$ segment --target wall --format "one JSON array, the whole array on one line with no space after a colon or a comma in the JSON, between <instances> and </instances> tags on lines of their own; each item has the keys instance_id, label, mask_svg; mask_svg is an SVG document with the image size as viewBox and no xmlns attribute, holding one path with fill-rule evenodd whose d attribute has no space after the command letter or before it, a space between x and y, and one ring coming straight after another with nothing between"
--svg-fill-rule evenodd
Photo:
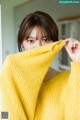
<instances>
[{"instance_id":1,"label":"wall","mask_svg":"<svg viewBox=\"0 0 80 120\"><path fill-rule=\"evenodd\" d=\"M28 2L28 3L16 8L16 19L17 21L15 22L20 23L21 21L24 17L26 15L31 12L38 10L40 10L48 13L52 16L55 21L56 19L56 23L58 18L73 16L80 15L80 11L79 13L80 9L80 4L60 4L59 5L58 0L34 0L30 2Z\"/></svg>"},{"instance_id":2,"label":"wall","mask_svg":"<svg viewBox=\"0 0 80 120\"><path fill-rule=\"evenodd\" d=\"M0 0L2 15L2 55L3 63L5 59L8 54L15 53L16 51L16 43L15 28L15 22L14 7L17 6L22 5L24 3L30 1L28 0L18 0L20 1L16 0L5 0L7 1L3 0Z\"/></svg>"}]
</instances>

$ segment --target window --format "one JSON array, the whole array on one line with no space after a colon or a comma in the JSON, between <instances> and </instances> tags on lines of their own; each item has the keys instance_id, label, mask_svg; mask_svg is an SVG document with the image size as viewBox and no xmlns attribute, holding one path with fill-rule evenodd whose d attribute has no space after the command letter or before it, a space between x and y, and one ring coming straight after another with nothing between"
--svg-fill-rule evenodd
<instances>
[{"instance_id":1,"label":"window","mask_svg":"<svg viewBox=\"0 0 80 120\"><path fill-rule=\"evenodd\" d=\"M80 41L80 16L76 16L78 17L67 18L63 20L59 20L58 24L59 22L59 31L60 35L59 33L59 38L64 40L66 38L74 38ZM64 49L66 48L63 48L60 53L59 58L60 63L59 66L60 71L61 70L66 69L70 69L70 64L71 60L66 50Z\"/></svg>"}]
</instances>

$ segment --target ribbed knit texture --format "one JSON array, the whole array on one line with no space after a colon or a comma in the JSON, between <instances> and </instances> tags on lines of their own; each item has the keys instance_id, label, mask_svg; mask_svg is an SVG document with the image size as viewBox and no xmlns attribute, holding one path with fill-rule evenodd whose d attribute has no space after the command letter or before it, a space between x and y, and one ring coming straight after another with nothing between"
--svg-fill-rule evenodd
<instances>
[{"instance_id":1,"label":"ribbed knit texture","mask_svg":"<svg viewBox=\"0 0 80 120\"><path fill-rule=\"evenodd\" d=\"M50 65L57 54L64 45L65 44L61 39L60 41L49 44L48 45L37 48L27 51L19 53L13 55L9 55L6 59L0 74L0 88L1 98L0 102L1 102L0 108L0 112L5 111L3 112L7 111L9 115L9 116L8 120L80 120L80 62L71 62L71 71L66 70L59 73L53 78L51 80L44 82L43 80L50 66Z\"/></svg>"}]
</instances>

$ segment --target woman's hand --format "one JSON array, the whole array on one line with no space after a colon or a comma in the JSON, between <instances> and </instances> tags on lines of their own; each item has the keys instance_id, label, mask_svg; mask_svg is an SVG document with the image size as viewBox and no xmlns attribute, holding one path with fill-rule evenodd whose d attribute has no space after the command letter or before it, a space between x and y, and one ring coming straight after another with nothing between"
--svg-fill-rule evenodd
<instances>
[{"instance_id":1,"label":"woman's hand","mask_svg":"<svg viewBox=\"0 0 80 120\"><path fill-rule=\"evenodd\" d=\"M80 61L80 42L77 40L72 38L68 38L63 41L66 42L66 45L64 46L69 55L73 62L74 61Z\"/></svg>"}]
</instances>

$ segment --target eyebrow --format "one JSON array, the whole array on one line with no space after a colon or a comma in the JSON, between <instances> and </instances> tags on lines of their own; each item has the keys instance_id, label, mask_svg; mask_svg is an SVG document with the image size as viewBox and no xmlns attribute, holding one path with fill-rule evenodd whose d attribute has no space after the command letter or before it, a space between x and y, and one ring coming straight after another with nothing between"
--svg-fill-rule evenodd
<instances>
[{"instance_id":1,"label":"eyebrow","mask_svg":"<svg viewBox=\"0 0 80 120\"><path fill-rule=\"evenodd\" d=\"M27 38L36 38L31 36L30 36ZM42 38L46 37L50 37L48 36L42 36Z\"/></svg>"}]
</instances>

